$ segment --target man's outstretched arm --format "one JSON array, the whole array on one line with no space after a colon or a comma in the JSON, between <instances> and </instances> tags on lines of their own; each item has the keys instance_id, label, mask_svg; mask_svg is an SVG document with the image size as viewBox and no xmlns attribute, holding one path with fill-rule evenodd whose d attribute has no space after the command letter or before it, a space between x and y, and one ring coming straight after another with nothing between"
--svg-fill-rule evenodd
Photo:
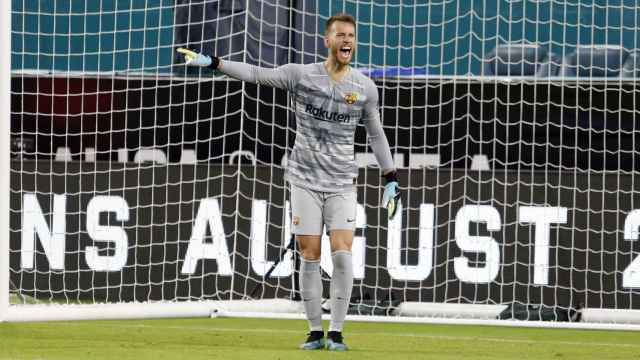
<instances>
[{"instance_id":1,"label":"man's outstretched arm","mask_svg":"<svg viewBox=\"0 0 640 360\"><path fill-rule=\"evenodd\" d=\"M219 59L219 57L206 55L184 48L180 48L176 51L184 56L185 64L189 66L207 67L221 72L233 78L247 82L266 85L277 88L288 90L292 90L300 75L299 64L288 64L275 68L265 68L245 63Z\"/></svg>"}]
</instances>

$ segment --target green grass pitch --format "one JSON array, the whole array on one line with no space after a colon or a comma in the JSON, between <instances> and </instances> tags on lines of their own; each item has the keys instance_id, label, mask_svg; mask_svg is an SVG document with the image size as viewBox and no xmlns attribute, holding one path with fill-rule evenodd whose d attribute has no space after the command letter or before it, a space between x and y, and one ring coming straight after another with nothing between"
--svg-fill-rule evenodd
<instances>
[{"instance_id":1,"label":"green grass pitch","mask_svg":"<svg viewBox=\"0 0 640 360\"><path fill-rule=\"evenodd\" d=\"M322 351L305 352L297 349L297 345L305 338L306 322L295 320L241 319L216 318L212 319L190 319L29 323L0 323L0 359L171 359L257 359L261 360L276 359L290 360L299 359L510 359L640 359L640 332L516 328L479 326L370 323L347 323L345 330L345 341L352 349L344 354Z\"/></svg>"}]
</instances>

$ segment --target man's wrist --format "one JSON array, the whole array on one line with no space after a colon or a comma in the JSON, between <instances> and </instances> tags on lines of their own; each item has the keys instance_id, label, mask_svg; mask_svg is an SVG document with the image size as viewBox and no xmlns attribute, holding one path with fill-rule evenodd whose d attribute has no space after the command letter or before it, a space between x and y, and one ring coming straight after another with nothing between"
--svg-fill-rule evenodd
<instances>
[{"instance_id":1,"label":"man's wrist","mask_svg":"<svg viewBox=\"0 0 640 360\"><path fill-rule=\"evenodd\" d=\"M210 54L211 64L207 67L213 70L217 70L219 66L220 62L220 58L216 56Z\"/></svg>"},{"instance_id":2,"label":"man's wrist","mask_svg":"<svg viewBox=\"0 0 640 360\"><path fill-rule=\"evenodd\" d=\"M391 182L398 182L397 172L395 170L391 170L393 171L390 171L385 174L383 174L383 176L385 179L387 184Z\"/></svg>"}]
</instances>

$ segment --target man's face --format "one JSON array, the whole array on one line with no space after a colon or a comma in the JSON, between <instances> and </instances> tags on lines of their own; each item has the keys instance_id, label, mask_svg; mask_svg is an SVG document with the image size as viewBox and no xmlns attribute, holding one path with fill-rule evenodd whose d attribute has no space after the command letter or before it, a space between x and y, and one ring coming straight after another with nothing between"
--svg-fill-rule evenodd
<instances>
[{"instance_id":1,"label":"man's face","mask_svg":"<svg viewBox=\"0 0 640 360\"><path fill-rule=\"evenodd\" d=\"M337 21L332 23L331 27L325 36L325 45L329 50L330 54L334 57L339 64L344 65L348 65L351 61L356 48L355 28L352 24L348 22Z\"/></svg>"}]
</instances>

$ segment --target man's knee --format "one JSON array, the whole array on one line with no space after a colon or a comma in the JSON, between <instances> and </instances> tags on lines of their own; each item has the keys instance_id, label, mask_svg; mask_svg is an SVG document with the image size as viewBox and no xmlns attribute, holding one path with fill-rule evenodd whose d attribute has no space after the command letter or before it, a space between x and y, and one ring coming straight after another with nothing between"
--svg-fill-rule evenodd
<instances>
[{"instance_id":1,"label":"man's knee","mask_svg":"<svg viewBox=\"0 0 640 360\"><path fill-rule=\"evenodd\" d=\"M351 251L354 236L354 232L350 230L332 230L330 234L331 248L332 253L338 251Z\"/></svg>"},{"instance_id":2,"label":"man's knee","mask_svg":"<svg viewBox=\"0 0 640 360\"><path fill-rule=\"evenodd\" d=\"M300 235L296 237L301 255L305 260L312 261L316 261L320 259L321 251L321 240L320 236L310 235Z\"/></svg>"},{"instance_id":3,"label":"man's knee","mask_svg":"<svg viewBox=\"0 0 640 360\"><path fill-rule=\"evenodd\" d=\"M320 259L320 255L321 255L320 251L316 251L308 249L304 250L300 250L302 258L308 261L316 261Z\"/></svg>"}]
</instances>

